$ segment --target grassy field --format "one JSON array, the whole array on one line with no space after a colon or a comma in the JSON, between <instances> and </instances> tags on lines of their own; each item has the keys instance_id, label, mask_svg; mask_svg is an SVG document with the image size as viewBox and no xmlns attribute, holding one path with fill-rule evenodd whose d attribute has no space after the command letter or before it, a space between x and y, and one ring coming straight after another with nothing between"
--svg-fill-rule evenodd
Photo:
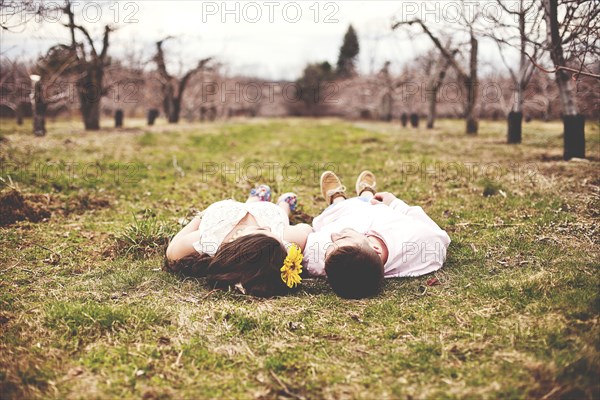
<instances>
[{"instance_id":1,"label":"grassy field","mask_svg":"<svg viewBox=\"0 0 600 400\"><path fill-rule=\"evenodd\" d=\"M599 398L600 351L599 299L600 133L598 124L586 126L588 161L562 162L561 123L533 122L524 126L524 144L516 146L505 145L505 123L482 121L478 137L463 135L463 121L440 121L435 131L404 129L395 124L292 119L260 120L144 127L142 120L129 129L82 132L79 121L51 123L47 138L34 138L26 128L2 120L0 131L0 154L4 219L17 208L32 220L0 226L0 398L61 398L370 399L401 398ZM184 280L160 271L166 238L178 229L178 219L228 196L241 200L256 181L268 183L276 193L293 190L299 194L300 210L294 221L308 221L326 206L318 188L319 174L333 168L351 188L358 173L366 167L377 173L379 187L423 208L452 238L445 267L431 276L387 281L382 293L376 298L352 302L335 297L324 281L307 279L298 294L274 299L256 299L229 292L211 290L203 280Z\"/></svg>"}]
</instances>

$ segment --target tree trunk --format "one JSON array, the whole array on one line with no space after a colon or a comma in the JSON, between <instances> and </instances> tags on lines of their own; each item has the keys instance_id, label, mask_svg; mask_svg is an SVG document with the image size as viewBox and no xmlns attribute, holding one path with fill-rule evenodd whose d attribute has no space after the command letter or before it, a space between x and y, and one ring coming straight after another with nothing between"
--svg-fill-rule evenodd
<instances>
[{"instance_id":1,"label":"tree trunk","mask_svg":"<svg viewBox=\"0 0 600 400\"><path fill-rule=\"evenodd\" d=\"M563 110L564 138L564 151L563 156L566 161L574 157L581 158L585 158L585 130L584 117L578 114L578 108L576 102L573 83L566 71L559 68L566 66L563 51L563 44L558 21L558 7L557 0L543 0L547 31L548 42L550 45L550 54L556 68L555 77Z\"/></svg>"},{"instance_id":2,"label":"tree trunk","mask_svg":"<svg viewBox=\"0 0 600 400\"><path fill-rule=\"evenodd\" d=\"M179 119L181 100L179 96L175 96L175 92L173 79L169 79L171 81L163 85L163 110L167 118L168 123L178 123Z\"/></svg>"},{"instance_id":3,"label":"tree trunk","mask_svg":"<svg viewBox=\"0 0 600 400\"><path fill-rule=\"evenodd\" d=\"M33 122L34 132L35 136L45 136L46 134L45 121L45 113L37 112L34 115Z\"/></svg>"},{"instance_id":4,"label":"tree trunk","mask_svg":"<svg viewBox=\"0 0 600 400\"><path fill-rule=\"evenodd\" d=\"M392 119L392 97L390 93L386 93L383 97L382 99L381 108L381 118L383 121L390 122Z\"/></svg>"},{"instance_id":5,"label":"tree trunk","mask_svg":"<svg viewBox=\"0 0 600 400\"><path fill-rule=\"evenodd\" d=\"M552 102L548 100L545 110L544 119L545 122L549 122L551 120L552 108Z\"/></svg>"},{"instance_id":6,"label":"tree trunk","mask_svg":"<svg viewBox=\"0 0 600 400\"><path fill-rule=\"evenodd\" d=\"M85 130L99 130L100 111L102 92L103 66L89 66L86 70L84 75L78 83L78 87L80 102L80 109L84 122Z\"/></svg>"},{"instance_id":7,"label":"tree trunk","mask_svg":"<svg viewBox=\"0 0 600 400\"><path fill-rule=\"evenodd\" d=\"M516 111L511 111L508 116L508 138L507 142L510 144L516 144L521 143L522 137L522 127L523 113Z\"/></svg>"},{"instance_id":8,"label":"tree trunk","mask_svg":"<svg viewBox=\"0 0 600 400\"><path fill-rule=\"evenodd\" d=\"M401 118L400 117L402 127L406 127L408 122L408 115L406 113L402 113Z\"/></svg>"},{"instance_id":9,"label":"tree trunk","mask_svg":"<svg viewBox=\"0 0 600 400\"><path fill-rule=\"evenodd\" d=\"M169 111L168 118L168 122L171 123L178 123L180 116L181 97L173 97L171 100L171 105Z\"/></svg>"},{"instance_id":10,"label":"tree trunk","mask_svg":"<svg viewBox=\"0 0 600 400\"><path fill-rule=\"evenodd\" d=\"M522 128L524 101L524 93L532 74L533 70L528 73L528 69L529 65L526 57L528 40L526 28L527 16L527 11L524 7L524 0L521 0L518 15L519 23L520 45L520 58L518 75L512 74L516 92L512 109L508 116L508 127L507 142L510 144L518 144L522 142Z\"/></svg>"},{"instance_id":11,"label":"tree trunk","mask_svg":"<svg viewBox=\"0 0 600 400\"><path fill-rule=\"evenodd\" d=\"M565 115L563 118L564 133L563 137L564 141L564 151L563 158L568 161L572 158L585 158L585 117L582 115Z\"/></svg>"},{"instance_id":12,"label":"tree trunk","mask_svg":"<svg viewBox=\"0 0 600 400\"><path fill-rule=\"evenodd\" d=\"M410 118L411 126L414 128L418 128L419 126L419 115L416 113L411 113Z\"/></svg>"},{"instance_id":13,"label":"tree trunk","mask_svg":"<svg viewBox=\"0 0 600 400\"><path fill-rule=\"evenodd\" d=\"M472 33L471 38L470 72L469 75L465 81L465 86L467 90L467 100L465 112L466 126L466 133L476 135L478 132L478 122L475 113L475 106L477 99L478 85L479 87L477 72L478 42Z\"/></svg>"},{"instance_id":14,"label":"tree trunk","mask_svg":"<svg viewBox=\"0 0 600 400\"><path fill-rule=\"evenodd\" d=\"M475 116L475 112L476 90L477 83L471 79L467 79L465 83L465 87L467 90L467 100L465 108L466 133L472 135L476 135L478 132L478 122Z\"/></svg>"},{"instance_id":15,"label":"tree trunk","mask_svg":"<svg viewBox=\"0 0 600 400\"><path fill-rule=\"evenodd\" d=\"M33 120L33 128L35 136L46 136L45 120L47 105L43 96L42 84L41 81L37 81L34 86L34 92L32 98Z\"/></svg>"},{"instance_id":16,"label":"tree trunk","mask_svg":"<svg viewBox=\"0 0 600 400\"><path fill-rule=\"evenodd\" d=\"M148 126L153 126L157 117L158 117L159 113L158 109L151 109L148 111L147 118L147 122Z\"/></svg>"},{"instance_id":17,"label":"tree trunk","mask_svg":"<svg viewBox=\"0 0 600 400\"><path fill-rule=\"evenodd\" d=\"M507 143L512 144L516 144L521 143L522 139L522 126L523 116L524 94L524 86L522 81L514 83L517 85L516 92L516 97L512 109L509 113L508 118L508 124ZM522 76L518 79L522 79Z\"/></svg>"},{"instance_id":18,"label":"tree trunk","mask_svg":"<svg viewBox=\"0 0 600 400\"><path fill-rule=\"evenodd\" d=\"M84 123L85 130L99 130L100 128L99 122L100 116L100 106L99 101L87 101L86 99L87 104L82 104L81 110L83 115Z\"/></svg>"},{"instance_id":19,"label":"tree trunk","mask_svg":"<svg viewBox=\"0 0 600 400\"><path fill-rule=\"evenodd\" d=\"M574 116L578 114L578 109L575 98L574 91L573 82L565 71L561 70L556 72L556 79L559 92L559 95L563 109L564 115L570 115Z\"/></svg>"},{"instance_id":20,"label":"tree trunk","mask_svg":"<svg viewBox=\"0 0 600 400\"><path fill-rule=\"evenodd\" d=\"M429 129L433 129L434 127L437 111L437 94L445 73L446 72L442 70L438 76L437 80L432 85L431 89L427 90L426 94L428 98L429 106L429 112L428 112L426 128Z\"/></svg>"},{"instance_id":21,"label":"tree trunk","mask_svg":"<svg viewBox=\"0 0 600 400\"><path fill-rule=\"evenodd\" d=\"M16 106L15 110L16 118L16 122L19 126L23 125L23 121L24 105L22 102L19 102Z\"/></svg>"},{"instance_id":22,"label":"tree trunk","mask_svg":"<svg viewBox=\"0 0 600 400\"><path fill-rule=\"evenodd\" d=\"M427 119L427 129L433 129L437 115L437 95L441 86L442 86L446 74L446 70L450 65L450 61L446 61L446 62L440 70L437 77L432 86L430 90L427 90L428 99L429 103L429 111Z\"/></svg>"},{"instance_id":23,"label":"tree trunk","mask_svg":"<svg viewBox=\"0 0 600 400\"><path fill-rule=\"evenodd\" d=\"M437 107L437 101L436 101L434 96L432 96L432 99L429 99L429 111L427 119L427 126L426 124L427 129L433 129L434 127L436 117Z\"/></svg>"},{"instance_id":24,"label":"tree trunk","mask_svg":"<svg viewBox=\"0 0 600 400\"><path fill-rule=\"evenodd\" d=\"M117 109L115 112L115 117L114 115L115 121L115 128L119 128L123 126L123 124L124 114L122 109Z\"/></svg>"}]
</instances>

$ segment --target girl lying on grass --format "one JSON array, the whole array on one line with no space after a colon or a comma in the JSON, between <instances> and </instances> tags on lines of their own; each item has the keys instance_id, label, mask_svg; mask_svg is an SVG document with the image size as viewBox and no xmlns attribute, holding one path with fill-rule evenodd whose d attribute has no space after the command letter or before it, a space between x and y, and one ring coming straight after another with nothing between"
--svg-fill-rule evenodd
<instances>
[{"instance_id":1,"label":"girl lying on grass","mask_svg":"<svg viewBox=\"0 0 600 400\"><path fill-rule=\"evenodd\" d=\"M289 217L297 204L297 196L292 193L287 193L279 197L277 204L271 203L271 192L269 186L261 185L252 191L245 203L229 200L220 201L211 205L174 236L166 251L165 269L187 276L198 277L207 277L210 285L219 288L236 288L243 293L261 297L268 297L286 294L301 281L301 268L302 255L308 234L313 231L309 224L289 225Z\"/></svg>"}]
</instances>

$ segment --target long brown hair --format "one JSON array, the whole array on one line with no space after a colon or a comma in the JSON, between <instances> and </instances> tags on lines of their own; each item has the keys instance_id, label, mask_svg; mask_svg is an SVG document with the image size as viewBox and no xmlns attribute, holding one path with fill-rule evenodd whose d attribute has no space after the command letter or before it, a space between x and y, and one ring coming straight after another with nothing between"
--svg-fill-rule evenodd
<instances>
[{"instance_id":1,"label":"long brown hair","mask_svg":"<svg viewBox=\"0 0 600 400\"><path fill-rule=\"evenodd\" d=\"M282 280L280 274L280 269L283 265L287 252L283 244L273 237L261 234L251 234L239 238L231 242L222 244L212 258L205 254L196 253L185 257L175 262L165 260L164 270L179 273L185 276L200 277L206 277L210 286L217 288L233 287L239 284L247 294L260 297L269 297L287 294L289 290Z\"/></svg>"}]
</instances>

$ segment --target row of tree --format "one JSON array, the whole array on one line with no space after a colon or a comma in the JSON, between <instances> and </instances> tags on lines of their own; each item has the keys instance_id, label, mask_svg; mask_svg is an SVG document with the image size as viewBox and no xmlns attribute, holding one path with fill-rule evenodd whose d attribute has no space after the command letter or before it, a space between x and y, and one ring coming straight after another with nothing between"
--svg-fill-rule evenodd
<instances>
[{"instance_id":1,"label":"row of tree","mask_svg":"<svg viewBox=\"0 0 600 400\"><path fill-rule=\"evenodd\" d=\"M79 102L79 108L86 131L100 129L101 99L111 91L114 85L120 85L120 81L105 82L105 74L107 67L113 64L108 52L111 33L115 28L105 24L101 41L97 43L84 25L77 23L72 1L66 0L62 6L58 2L38 3L36 13L46 15L64 15L66 20L63 26L68 29L70 40L69 44L59 44L51 47L45 56L41 57L31 70L32 90L32 107L34 114L34 134L41 136L45 135L45 114L50 104L58 101L67 94L63 92L48 97L49 90L58 80L67 76L74 80ZM200 60L197 66L191 69L179 78L170 74L167 70L163 49L163 44L169 37L156 43L157 50L153 60L157 67L163 99L163 110L171 124L179 121L182 100L185 89L190 79L195 73L209 68L210 58ZM12 13L26 15L33 14L13 10L16 4L0 2L0 7L12 7ZM19 5L24 8L32 6L24 2ZM3 25L3 29L11 28ZM131 77L126 80L131 83Z\"/></svg>"},{"instance_id":2,"label":"row of tree","mask_svg":"<svg viewBox=\"0 0 600 400\"><path fill-rule=\"evenodd\" d=\"M422 66L425 72L427 107L427 127L434 128L439 100L439 92L449 76L461 83L464 93L462 115L466 121L466 134L476 134L478 130L478 115L485 104L480 98L479 48L481 39L493 40L497 45L510 77L514 93L508 120L508 142L519 143L521 138L525 94L537 70L554 74L563 112L565 146L564 158L585 157L584 120L577 104L576 84L585 76L598 80L598 70L599 7L591 0L517 0L517 7L508 7L506 2L495 0L504 12L494 18L494 29L489 28L489 17L484 20L481 9L474 11L462 0L463 6L458 23L441 27L419 18L398 21L391 26L391 30L423 35L431 41L435 50L428 53ZM31 69L35 134L44 135L44 115L49 106L65 97L65 93L60 91L49 94L47 89L66 76L74 80L81 114L86 129L93 130L100 127L101 98L122 82L144 81L148 74L143 67L122 79L105 80L108 67L115 64L108 52L113 26L105 25L101 40L95 42L85 26L77 23L71 2L67 1L62 7L53 2L41 2L37 13L55 12L57 6L64 17L63 25L69 33L70 42L54 46ZM345 90L353 100L357 93L375 94L380 97L382 118L390 121L396 109L398 89L410 82L410 67L399 76L392 76L388 61L374 79L357 74L356 62L360 49L357 32L350 26L345 34L335 67L326 61L307 65L294 87L308 115L322 115L330 112L323 99L331 88ZM151 73L160 88L163 112L170 123L179 122L185 90L196 76L212 72L218 64L211 58L202 59L191 69L175 74L169 72L163 46L168 37L156 43L154 59L155 72ZM540 65L548 55L554 65L550 72ZM517 63L506 55L515 49L519 55ZM206 98L206 88L203 84L196 96ZM214 114L216 107L203 107ZM369 110L361 110L361 116L370 114ZM239 112L229 109L229 115ZM402 104L408 100L403 94ZM12 28L3 24L2 29ZM248 113L256 114L255 108Z\"/></svg>"},{"instance_id":3,"label":"row of tree","mask_svg":"<svg viewBox=\"0 0 600 400\"><path fill-rule=\"evenodd\" d=\"M585 118L579 111L577 103L576 82L583 76L600 79L599 69L600 9L596 0L520 0L508 3L503 0L494 0L502 12L497 15L484 15L481 8L473 8L474 3L463 0L456 23L449 26L431 24L423 18L410 18L393 23L391 30L413 33L420 32L430 39L440 58L431 57L428 67L429 77L427 84L428 112L427 127L433 129L440 90L450 67L463 87L464 97L462 114L465 120L467 134L478 134L478 110L480 86L479 67L479 46L482 38L495 42L512 81L513 95L513 104L508 115L508 143L521 143L524 104L526 91L536 70L554 74L561 103L564 129L564 158L585 157ZM308 107L318 111L317 94L325 91L325 85L332 79L351 76L353 72L353 66L359 47L354 29L350 27L344 39L336 71L326 62L308 64L298 82L303 89L303 98ZM391 78L387 63L380 73L386 90L382 100L387 104L384 109L390 109L395 89L405 84L405 80ZM548 54L554 66L550 72L539 64ZM511 61L505 54L516 49L519 55L518 62ZM491 17L493 29L489 29ZM463 43L457 43L463 37Z\"/></svg>"},{"instance_id":4,"label":"row of tree","mask_svg":"<svg viewBox=\"0 0 600 400\"><path fill-rule=\"evenodd\" d=\"M584 116L580 114L576 101L574 82L581 74L600 78L597 72L588 69L588 64L598 66L599 48L600 9L596 0L518 0L517 7L509 8L508 3L502 0L496 0L497 5L504 12L494 18L494 29L490 30L489 21L482 25L483 14L481 9L474 10L463 0L459 20L455 27L461 33L465 33L468 39L465 47L453 47L451 43L442 43L441 38L425 20L418 18L396 22L392 25L393 30L416 26L424 32L439 51L445 63L454 69L463 83L467 94L464 109L467 134L476 134L478 129L477 119L474 113L477 98L479 41L482 36L492 39L497 43L513 82L515 94L513 107L509 115L508 140L511 144L521 142L524 95L536 66L545 71L538 63L544 54L548 53L554 65L553 71L560 96L563 113L564 137L564 158L585 157ZM515 66L505 60L504 53L506 48L518 48L520 56L519 63ZM456 58L461 53L468 62L465 68ZM438 82L444 77L440 71ZM545 24L545 36L541 29Z\"/></svg>"}]
</instances>

